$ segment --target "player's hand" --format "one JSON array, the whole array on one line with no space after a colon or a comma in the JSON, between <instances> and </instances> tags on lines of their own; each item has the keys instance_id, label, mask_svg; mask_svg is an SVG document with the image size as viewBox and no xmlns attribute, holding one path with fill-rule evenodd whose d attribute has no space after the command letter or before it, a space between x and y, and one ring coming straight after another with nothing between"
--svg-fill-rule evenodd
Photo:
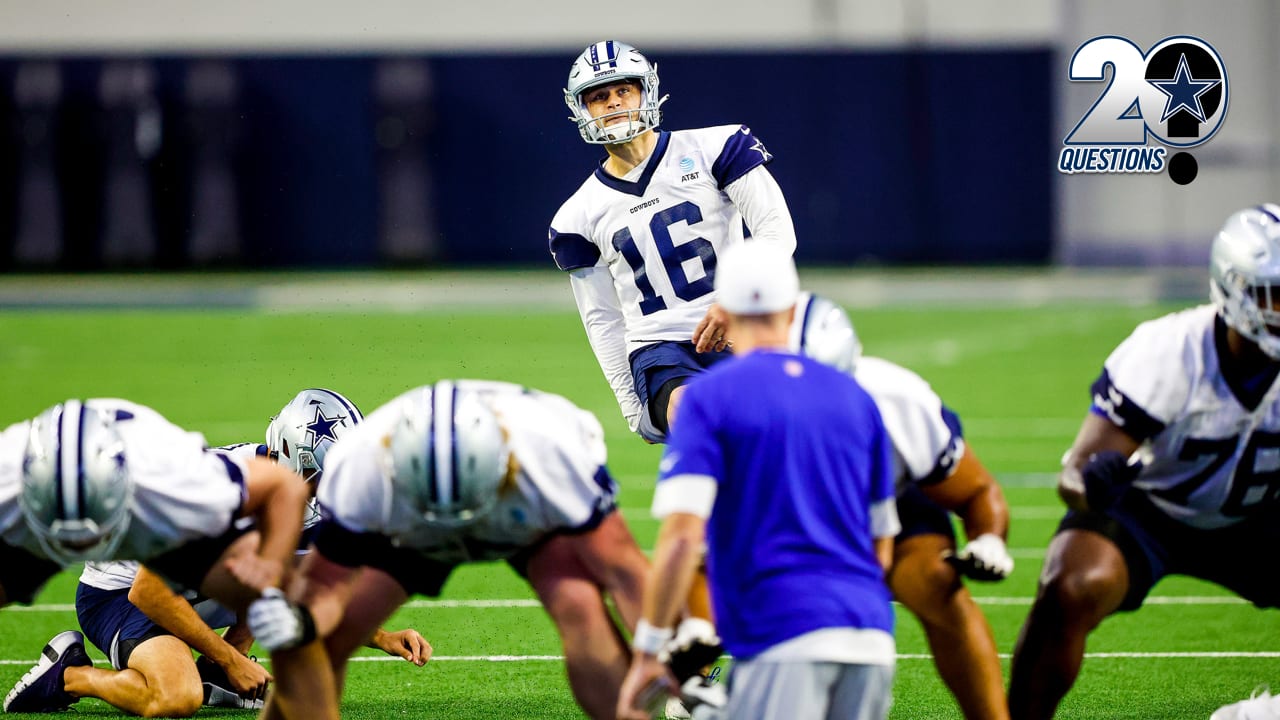
<instances>
[{"instance_id":1,"label":"player's hand","mask_svg":"<svg viewBox=\"0 0 1280 720\"><path fill-rule=\"evenodd\" d=\"M1090 455L1089 459L1080 472L1088 509L1101 513L1115 503L1140 473L1143 466L1141 462L1131 462L1126 454L1111 449Z\"/></svg>"},{"instance_id":2,"label":"player's hand","mask_svg":"<svg viewBox=\"0 0 1280 720\"><path fill-rule=\"evenodd\" d=\"M390 655L400 657L420 667L424 665L430 658L433 652L432 646L414 629L405 629L394 632L376 631L373 641L379 649Z\"/></svg>"},{"instance_id":3,"label":"player's hand","mask_svg":"<svg viewBox=\"0 0 1280 720\"><path fill-rule=\"evenodd\" d=\"M701 353L713 350L720 351L726 349L730 344L726 336L728 324L728 314L717 304L712 304L704 317L695 329L691 339L695 346L696 352Z\"/></svg>"},{"instance_id":4,"label":"player's hand","mask_svg":"<svg viewBox=\"0 0 1280 720\"><path fill-rule=\"evenodd\" d=\"M664 709L667 698L674 695L678 690L676 682L665 665L652 655L636 654L620 690L617 711L617 720L648 720Z\"/></svg>"},{"instance_id":5,"label":"player's hand","mask_svg":"<svg viewBox=\"0 0 1280 720\"><path fill-rule=\"evenodd\" d=\"M271 588L279 587L284 575L284 566L277 560L265 558L253 553L244 553L226 560L226 566L228 570L240 583L253 590L262 593Z\"/></svg>"},{"instance_id":6,"label":"player's hand","mask_svg":"<svg viewBox=\"0 0 1280 720\"><path fill-rule=\"evenodd\" d=\"M235 651L228 663L222 666L234 690L244 698L256 700L265 698L266 693L269 683L274 679L261 664Z\"/></svg>"},{"instance_id":7,"label":"player's hand","mask_svg":"<svg viewBox=\"0 0 1280 720\"><path fill-rule=\"evenodd\" d=\"M997 535L988 533L979 536L968 543L958 552L947 556L947 561L960 573L970 579L987 582L1003 580L1013 571L1014 562L1008 551L1004 540Z\"/></svg>"},{"instance_id":8,"label":"player's hand","mask_svg":"<svg viewBox=\"0 0 1280 720\"><path fill-rule=\"evenodd\" d=\"M316 638L315 624L310 612L307 608L290 603L284 596L283 592L276 588L266 588L259 599L250 604L247 618L249 626L259 644L272 652L292 649L309 643Z\"/></svg>"}]
</instances>

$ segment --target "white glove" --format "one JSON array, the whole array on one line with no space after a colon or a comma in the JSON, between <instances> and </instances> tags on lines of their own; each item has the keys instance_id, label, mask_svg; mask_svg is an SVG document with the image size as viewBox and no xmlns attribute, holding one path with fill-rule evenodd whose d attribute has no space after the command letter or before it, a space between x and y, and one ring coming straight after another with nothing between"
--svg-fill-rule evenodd
<instances>
[{"instance_id":1,"label":"white glove","mask_svg":"<svg viewBox=\"0 0 1280 720\"><path fill-rule=\"evenodd\" d=\"M287 600L279 588L268 588L262 592L262 597L250 604L248 614L248 626L258 642L270 652L295 648L311 642L315 637L314 621L306 608L294 605Z\"/></svg>"},{"instance_id":2,"label":"white glove","mask_svg":"<svg viewBox=\"0 0 1280 720\"><path fill-rule=\"evenodd\" d=\"M947 559L962 574L972 579L982 581L996 581L1005 579L1013 570L1014 562L1008 551L1004 540L995 534L988 533L981 535L967 543L961 550Z\"/></svg>"}]
</instances>

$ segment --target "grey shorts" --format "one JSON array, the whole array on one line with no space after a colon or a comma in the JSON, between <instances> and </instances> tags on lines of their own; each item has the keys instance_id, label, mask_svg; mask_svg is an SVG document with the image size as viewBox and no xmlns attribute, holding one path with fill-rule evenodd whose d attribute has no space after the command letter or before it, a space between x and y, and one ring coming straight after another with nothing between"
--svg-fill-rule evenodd
<instances>
[{"instance_id":1,"label":"grey shorts","mask_svg":"<svg viewBox=\"0 0 1280 720\"><path fill-rule=\"evenodd\" d=\"M867 665L826 662L771 662L749 661L734 664L727 680L728 704L717 717L736 720L885 720L892 703L891 693L894 675L894 665Z\"/></svg>"}]
</instances>

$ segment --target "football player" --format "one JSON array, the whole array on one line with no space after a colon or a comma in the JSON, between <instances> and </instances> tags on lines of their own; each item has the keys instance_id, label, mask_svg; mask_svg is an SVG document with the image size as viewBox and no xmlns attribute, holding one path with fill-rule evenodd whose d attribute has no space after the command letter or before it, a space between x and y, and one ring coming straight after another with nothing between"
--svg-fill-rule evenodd
<instances>
[{"instance_id":1,"label":"football player","mask_svg":"<svg viewBox=\"0 0 1280 720\"><path fill-rule=\"evenodd\" d=\"M307 493L306 485L287 467L258 458L245 459L207 451L203 435L182 430L150 408L119 399L68 400L0 433L0 535L6 545L5 586L9 598L29 601L36 588L60 568L81 561L135 560L144 563L171 586L213 598L235 611L243 611L266 588L279 586L297 545ZM6 711L36 711L64 707L75 701L64 689L67 669L91 666L78 631L54 637L34 669L27 673L5 700ZM19 570L15 572L9 562L9 548L18 548ZM237 523L239 518L249 518L256 530Z\"/></svg>"},{"instance_id":2,"label":"football player","mask_svg":"<svg viewBox=\"0 0 1280 720\"><path fill-rule=\"evenodd\" d=\"M242 708L260 707L270 676L260 665L246 657L253 638L233 614L212 600L185 599L171 591L160 578L134 561L87 562L77 590L76 607L80 625L91 641L106 654L114 670L101 670L90 666L66 668L61 689L71 698L97 697L125 711L146 717L188 717L203 705ZM358 408L344 396L330 390L317 388L301 391L271 421L266 434L267 444L244 443L213 450L246 459L263 456L285 465L306 479L313 496L328 447L344 432L363 418ZM430 655L430 646L413 630L388 633L379 628L369 645L422 665ZM305 550L307 531L319 518L312 509L305 522L302 546ZM53 639L51 646L81 640L78 633ZM191 648L201 652L201 658L193 662ZM222 637L214 629L232 628ZM20 685L12 694L16 696L26 686ZM30 694L25 700L32 703L36 698Z\"/></svg>"},{"instance_id":3,"label":"football player","mask_svg":"<svg viewBox=\"0 0 1280 720\"><path fill-rule=\"evenodd\" d=\"M1109 615L1139 609L1153 585L1169 574L1187 575L1220 584L1261 608L1280 606L1275 555L1258 550L1280 547L1280 477L1275 460L1280 441L1280 216L1280 205L1268 204L1232 213L1213 240L1210 256L1210 303L1142 323L1110 354L1092 388L1092 406L1064 460L1057 489L1069 508L1049 547L1036 598L1015 648L1009 696L1011 715L1019 720L1051 717L1080 672L1087 635ZM1277 717L1266 696L1221 709L1215 718Z\"/></svg>"},{"instance_id":4,"label":"football player","mask_svg":"<svg viewBox=\"0 0 1280 720\"><path fill-rule=\"evenodd\" d=\"M300 648L299 653L273 665L277 683L287 682L294 674L337 682L331 695L310 697L314 704L301 712L269 699L264 717L335 718L348 657L380 623L414 593L437 597L453 568L468 562L505 559L531 584L557 628L563 644L570 685L579 704L593 718L610 718L629 659L628 648L607 609L604 594L610 595L629 630L635 627L648 562L615 509L615 484L606 467L606 449L598 420L561 397L495 381L443 381L407 392L376 411L332 448L318 497L322 515L312 548L289 591L292 603L277 595L254 603L248 617L257 640L268 648Z\"/></svg>"},{"instance_id":5,"label":"football player","mask_svg":"<svg viewBox=\"0 0 1280 720\"><path fill-rule=\"evenodd\" d=\"M1012 571L1014 563L1006 548L1009 514L1003 491L964 439L959 418L920 376L887 360L861 355L861 344L845 311L823 297L803 293L796 306L791 343L798 351L851 373L874 400L892 442L897 486L897 507L902 529L894 541L893 563L886 578L895 598L920 619L940 675L956 699L966 719L1002 719L1008 717L1001 669L994 637L988 622L960 579L964 576L983 581L1002 580ZM960 517L968 542L958 553L950 512Z\"/></svg>"},{"instance_id":6,"label":"football player","mask_svg":"<svg viewBox=\"0 0 1280 720\"><path fill-rule=\"evenodd\" d=\"M792 253L797 240L783 193L765 165L773 159L763 144L744 124L667 132L659 129L662 103L656 66L632 46L615 40L591 44L573 61L563 97L584 141L603 146L608 156L556 213L549 229L549 248L558 267L567 273L591 346L631 429L650 442L663 442L683 385L693 375L728 356L724 314L714 302L713 283L718 253L744 240L744 221L754 242L777 243Z\"/></svg>"}]
</instances>

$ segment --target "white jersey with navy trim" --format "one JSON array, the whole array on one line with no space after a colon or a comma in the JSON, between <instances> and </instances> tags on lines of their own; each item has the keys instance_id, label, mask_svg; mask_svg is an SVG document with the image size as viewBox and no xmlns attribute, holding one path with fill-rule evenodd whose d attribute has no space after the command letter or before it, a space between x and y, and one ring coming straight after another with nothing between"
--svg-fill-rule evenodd
<instances>
[{"instance_id":1,"label":"white jersey with navy trim","mask_svg":"<svg viewBox=\"0 0 1280 720\"><path fill-rule=\"evenodd\" d=\"M1254 410L1245 406L1230 387L1221 367L1215 328L1216 309L1210 304L1142 323L1106 359L1103 373L1094 384L1091 412L1107 418L1143 444L1139 451L1145 465L1135 482L1165 514L1191 526L1209 529L1236 524L1264 505L1273 508L1280 491L1280 393L1257 391L1263 402Z\"/></svg>"},{"instance_id":2,"label":"white jersey with navy trim","mask_svg":"<svg viewBox=\"0 0 1280 720\"><path fill-rule=\"evenodd\" d=\"M146 561L193 540L206 537L216 537L227 531L244 501L246 469L242 461L207 452L203 435L181 429L150 408L121 399L91 399L84 402L89 407L115 414L131 484L129 528L113 559ZM10 544L23 546L42 557L44 553L23 522L5 531L4 540ZM17 465L20 483L21 449Z\"/></svg>"},{"instance_id":3,"label":"white jersey with navy trim","mask_svg":"<svg viewBox=\"0 0 1280 720\"><path fill-rule=\"evenodd\" d=\"M265 444L246 442L212 448L211 452L226 455L244 462L254 458L269 459L269 449ZM297 554L301 555L307 552L309 541L308 531L315 527L320 519L316 497L311 497L307 502L302 529L303 533ZM236 525L250 526L253 524L251 518L242 518Z\"/></svg>"},{"instance_id":4,"label":"white jersey with navy trim","mask_svg":"<svg viewBox=\"0 0 1280 720\"><path fill-rule=\"evenodd\" d=\"M86 562L78 582L103 590L117 590L126 589L131 587L138 572L140 565L137 561L128 560L124 561Z\"/></svg>"},{"instance_id":5,"label":"white jersey with navy trim","mask_svg":"<svg viewBox=\"0 0 1280 720\"><path fill-rule=\"evenodd\" d=\"M29 434L30 420L24 420L11 425L0 432L0 537L13 544L9 538L19 536L25 527L21 512L20 501L22 482L22 465Z\"/></svg>"},{"instance_id":6,"label":"white jersey with navy trim","mask_svg":"<svg viewBox=\"0 0 1280 720\"><path fill-rule=\"evenodd\" d=\"M894 449L894 476L900 492L907 483L929 484L943 480L951 474L966 449L958 421L927 382L914 372L886 360L874 357L863 356L857 360L853 376L874 400Z\"/></svg>"},{"instance_id":7,"label":"white jersey with navy trim","mask_svg":"<svg viewBox=\"0 0 1280 720\"><path fill-rule=\"evenodd\" d=\"M713 301L713 280L716 258L726 248L743 241L743 216L724 188L773 158L745 125L723 126L659 133L656 148L648 160L623 179L614 178L599 167L556 213L549 232L549 247L559 269L569 271L596 266L608 267L625 319L627 352L660 341L687 341Z\"/></svg>"},{"instance_id":8,"label":"white jersey with navy trim","mask_svg":"<svg viewBox=\"0 0 1280 720\"><path fill-rule=\"evenodd\" d=\"M501 559L532 545L554 531L575 529L587 526L613 507L615 490L604 469L606 450L598 419L562 397L506 383L462 380L456 384L462 389L480 389L498 417L518 470L513 483L500 489L497 503L481 520L455 530L427 527L414 499L406 496L391 481L385 470L387 463L386 439L407 405L423 388L412 390L382 406L344 436L330 449L318 495L323 515L351 532L387 535L396 545L421 550L425 556L446 563Z\"/></svg>"}]
</instances>

